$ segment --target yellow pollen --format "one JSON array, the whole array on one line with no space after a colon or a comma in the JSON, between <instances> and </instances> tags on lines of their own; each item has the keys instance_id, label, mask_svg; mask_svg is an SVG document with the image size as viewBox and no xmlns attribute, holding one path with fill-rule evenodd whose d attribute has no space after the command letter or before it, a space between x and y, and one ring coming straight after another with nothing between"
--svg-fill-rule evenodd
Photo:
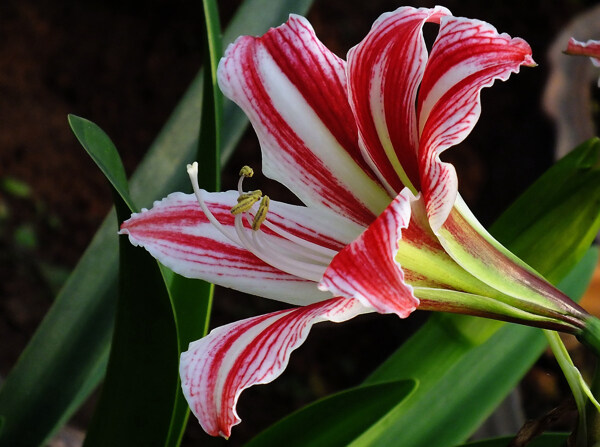
<instances>
[{"instance_id":1,"label":"yellow pollen","mask_svg":"<svg viewBox=\"0 0 600 447\"><path fill-rule=\"evenodd\" d=\"M254 173L253 169L248 166L243 166L239 172L239 176L242 177L251 177L255 174Z\"/></svg>"},{"instance_id":2,"label":"yellow pollen","mask_svg":"<svg viewBox=\"0 0 600 447\"><path fill-rule=\"evenodd\" d=\"M259 230L261 224L265 221L267 214L270 200L268 196L264 195L262 199L257 212L253 220L252 225L252 229L255 231Z\"/></svg>"},{"instance_id":3,"label":"yellow pollen","mask_svg":"<svg viewBox=\"0 0 600 447\"><path fill-rule=\"evenodd\" d=\"M248 198L253 197L257 197L257 200L261 198L262 196L262 191L260 190L257 190L253 191L241 194L239 196L237 199L238 203Z\"/></svg>"},{"instance_id":4,"label":"yellow pollen","mask_svg":"<svg viewBox=\"0 0 600 447\"><path fill-rule=\"evenodd\" d=\"M262 192L258 191L254 191L259 194L250 193L241 195L238 199L238 204L231 208L231 213L235 215L240 214L247 211L251 209L251 207L262 197Z\"/></svg>"}]
</instances>

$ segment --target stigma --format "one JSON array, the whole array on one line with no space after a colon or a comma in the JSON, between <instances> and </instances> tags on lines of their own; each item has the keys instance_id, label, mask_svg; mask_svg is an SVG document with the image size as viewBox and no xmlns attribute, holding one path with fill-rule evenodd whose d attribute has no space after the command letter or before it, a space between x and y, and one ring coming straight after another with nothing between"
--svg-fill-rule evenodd
<instances>
[{"instance_id":1,"label":"stigma","mask_svg":"<svg viewBox=\"0 0 600 447\"><path fill-rule=\"evenodd\" d=\"M243 180L247 177L252 177L254 173L253 169L248 166L243 166L239 172L238 192L239 194L236 205L231 208L231 213L237 216L238 215L251 211L255 203L257 203L260 199L260 204L252 220L251 227L253 231L258 231L263 222L266 220L270 200L268 196L263 196L261 190L257 190L249 192L243 192Z\"/></svg>"}]
</instances>

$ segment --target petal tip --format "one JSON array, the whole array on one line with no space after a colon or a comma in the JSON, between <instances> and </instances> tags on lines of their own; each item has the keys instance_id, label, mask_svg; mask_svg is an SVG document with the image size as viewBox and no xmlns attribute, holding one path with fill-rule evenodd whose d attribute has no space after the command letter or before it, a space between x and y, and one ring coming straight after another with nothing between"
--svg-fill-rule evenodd
<instances>
[{"instance_id":1,"label":"petal tip","mask_svg":"<svg viewBox=\"0 0 600 447\"><path fill-rule=\"evenodd\" d=\"M538 65L534 60L532 56L530 55L526 55L523 65L527 66L528 67L537 67Z\"/></svg>"},{"instance_id":2,"label":"petal tip","mask_svg":"<svg viewBox=\"0 0 600 447\"><path fill-rule=\"evenodd\" d=\"M280 311L239 321L213 329L207 336L190 344L188 351L181 354L179 370L182 390L191 410L204 430L211 436L221 436L227 439L231 434L231 428L241 422L236 410L237 403L241 393L250 386L269 383L279 376L287 366L291 353L305 341L312 326L323 321L342 322L369 311L356 301L342 298L335 298L307 306Z\"/></svg>"}]
</instances>

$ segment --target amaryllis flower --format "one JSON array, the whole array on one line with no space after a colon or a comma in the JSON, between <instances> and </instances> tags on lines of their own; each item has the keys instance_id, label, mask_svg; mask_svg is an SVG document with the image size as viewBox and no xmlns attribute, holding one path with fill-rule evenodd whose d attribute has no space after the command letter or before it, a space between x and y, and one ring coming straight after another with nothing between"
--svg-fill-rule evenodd
<instances>
[{"instance_id":1,"label":"amaryllis flower","mask_svg":"<svg viewBox=\"0 0 600 447\"><path fill-rule=\"evenodd\" d=\"M440 153L466 138L480 115L480 90L518 71L521 65L534 66L529 45L524 40L499 33L489 23L453 16L446 8L420 9L404 7L380 16L364 40L349 51L346 62L332 53L319 41L307 20L293 14L285 24L259 37L241 37L227 49L217 74L222 91L246 112L260 140L264 174L285 184L305 205L297 206L271 200L260 191L244 191L244 178L253 176L250 168L242 168L238 190L212 194L198 189L196 165L188 167L196 195L174 193L126 221L121 228L133 244L145 247L155 258L178 273L295 305L289 309L236 322L214 329L208 336L191 344L181 358L180 371L184 393L194 413L207 433L229 437L232 426L240 422L235 407L240 393L251 385L269 383L283 372L291 352L303 342L313 324L323 321L340 322L366 312L395 313L403 319L417 308L457 312L498 318L579 333L588 315L493 239L477 221L457 193L458 183L454 166L440 161ZM429 54L421 32L425 22L439 23L439 32Z\"/></svg>"},{"instance_id":2,"label":"amaryllis flower","mask_svg":"<svg viewBox=\"0 0 600 447\"><path fill-rule=\"evenodd\" d=\"M586 42L580 42L573 38L570 38L565 53L573 55L578 55L589 56L592 60L595 66L600 66L600 41L596 40L589 40Z\"/></svg>"},{"instance_id":3,"label":"amaryllis flower","mask_svg":"<svg viewBox=\"0 0 600 447\"><path fill-rule=\"evenodd\" d=\"M565 54L588 56L591 60L594 66L600 67L600 40L589 40L585 42L581 42L571 37L569 40ZM600 77L598 81L598 85L600 88Z\"/></svg>"}]
</instances>

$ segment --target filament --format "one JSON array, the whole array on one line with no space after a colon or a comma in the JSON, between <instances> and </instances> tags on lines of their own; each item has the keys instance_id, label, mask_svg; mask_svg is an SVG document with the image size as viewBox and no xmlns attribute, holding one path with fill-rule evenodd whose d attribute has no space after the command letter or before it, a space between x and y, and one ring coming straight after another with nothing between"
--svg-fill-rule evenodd
<instances>
[{"instance_id":1,"label":"filament","mask_svg":"<svg viewBox=\"0 0 600 447\"><path fill-rule=\"evenodd\" d=\"M309 241L291 233L275 223L268 220L269 196L263 196L260 190L244 192L243 187L243 180L247 177L252 177L254 171L245 165L240 171L240 178L238 182L238 195L237 204L232 207L231 211L234 216L234 232L220 223L209 209L203 197L203 191L199 189L197 163L195 162L187 168L197 201L211 224L236 245L240 245L266 263L286 273L317 282L320 281L327 267L338 252ZM263 225L274 234L275 241L269 240L261 229ZM255 206L260 199L260 205Z\"/></svg>"}]
</instances>

